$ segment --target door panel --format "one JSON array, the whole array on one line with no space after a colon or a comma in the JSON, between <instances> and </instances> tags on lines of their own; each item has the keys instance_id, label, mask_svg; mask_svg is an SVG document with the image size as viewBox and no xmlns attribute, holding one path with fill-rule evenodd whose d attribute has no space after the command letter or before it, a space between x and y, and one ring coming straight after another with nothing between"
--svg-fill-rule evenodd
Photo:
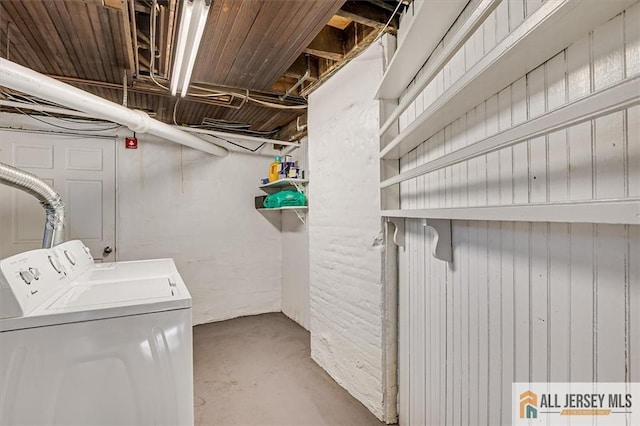
<instances>
[{"instance_id":1,"label":"door panel","mask_svg":"<svg viewBox=\"0 0 640 426\"><path fill-rule=\"evenodd\" d=\"M115 247L115 140L92 138L88 136L80 138L61 135L47 135L5 131L0 131L0 161L33 173L51 185L61 196L66 208L64 239L80 239L88 246L98 262L102 260L104 247ZM44 211L35 198L23 192L0 184L0 259L24 251L40 247L44 228ZM105 261L116 260L112 253Z\"/></svg>"}]
</instances>

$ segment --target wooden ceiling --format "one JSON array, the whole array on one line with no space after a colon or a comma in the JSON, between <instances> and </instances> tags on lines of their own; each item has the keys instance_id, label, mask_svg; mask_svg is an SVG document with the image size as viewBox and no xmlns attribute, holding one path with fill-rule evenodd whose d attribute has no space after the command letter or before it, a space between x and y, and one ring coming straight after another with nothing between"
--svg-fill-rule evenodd
<instances>
[{"instance_id":1,"label":"wooden ceiling","mask_svg":"<svg viewBox=\"0 0 640 426\"><path fill-rule=\"evenodd\" d=\"M257 132L291 139L301 136L295 120L306 112L298 107L307 104L304 97L375 38L384 27L398 5L395 0L346 1L342 0L213 0L192 78L192 85L186 98L172 97L166 88L169 84L174 41L182 0L0 0L0 56L59 79L118 103L123 103L126 85L128 106L145 110L164 122L202 126L203 121L229 121L244 131ZM385 30L395 31L397 16ZM299 79L306 74L307 78L300 84Z\"/></svg>"}]
</instances>

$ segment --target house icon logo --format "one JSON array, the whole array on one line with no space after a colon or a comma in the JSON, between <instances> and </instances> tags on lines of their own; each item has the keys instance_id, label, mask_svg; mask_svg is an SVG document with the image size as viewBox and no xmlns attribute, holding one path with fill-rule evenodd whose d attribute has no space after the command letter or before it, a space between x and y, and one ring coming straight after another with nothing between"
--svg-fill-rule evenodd
<instances>
[{"instance_id":1,"label":"house icon logo","mask_svg":"<svg viewBox=\"0 0 640 426\"><path fill-rule=\"evenodd\" d=\"M522 419L533 419L537 418L538 406L538 398L537 394L529 390L520 394L520 402L519 417Z\"/></svg>"}]
</instances>

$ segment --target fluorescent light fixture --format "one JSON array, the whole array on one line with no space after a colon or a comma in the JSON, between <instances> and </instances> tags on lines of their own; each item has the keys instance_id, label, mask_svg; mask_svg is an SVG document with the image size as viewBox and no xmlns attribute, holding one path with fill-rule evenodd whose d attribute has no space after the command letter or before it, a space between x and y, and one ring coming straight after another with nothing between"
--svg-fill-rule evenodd
<instances>
[{"instance_id":1,"label":"fluorescent light fixture","mask_svg":"<svg viewBox=\"0 0 640 426\"><path fill-rule=\"evenodd\" d=\"M211 0L183 0L182 5L182 13L180 21L173 65L172 75L170 85L171 93L175 96L180 88L180 93L183 98L187 93L193 69L206 23Z\"/></svg>"}]
</instances>

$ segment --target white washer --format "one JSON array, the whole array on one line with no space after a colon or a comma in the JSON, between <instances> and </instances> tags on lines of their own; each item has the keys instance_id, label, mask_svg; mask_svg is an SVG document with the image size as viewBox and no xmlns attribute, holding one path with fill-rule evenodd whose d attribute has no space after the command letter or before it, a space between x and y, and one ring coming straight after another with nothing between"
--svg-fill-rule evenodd
<instances>
[{"instance_id":1,"label":"white washer","mask_svg":"<svg viewBox=\"0 0 640 426\"><path fill-rule=\"evenodd\" d=\"M193 384L191 296L171 259L95 264L87 248L79 241L70 241L50 249L33 250L0 261L0 425L100 425L193 425Z\"/></svg>"}]
</instances>

